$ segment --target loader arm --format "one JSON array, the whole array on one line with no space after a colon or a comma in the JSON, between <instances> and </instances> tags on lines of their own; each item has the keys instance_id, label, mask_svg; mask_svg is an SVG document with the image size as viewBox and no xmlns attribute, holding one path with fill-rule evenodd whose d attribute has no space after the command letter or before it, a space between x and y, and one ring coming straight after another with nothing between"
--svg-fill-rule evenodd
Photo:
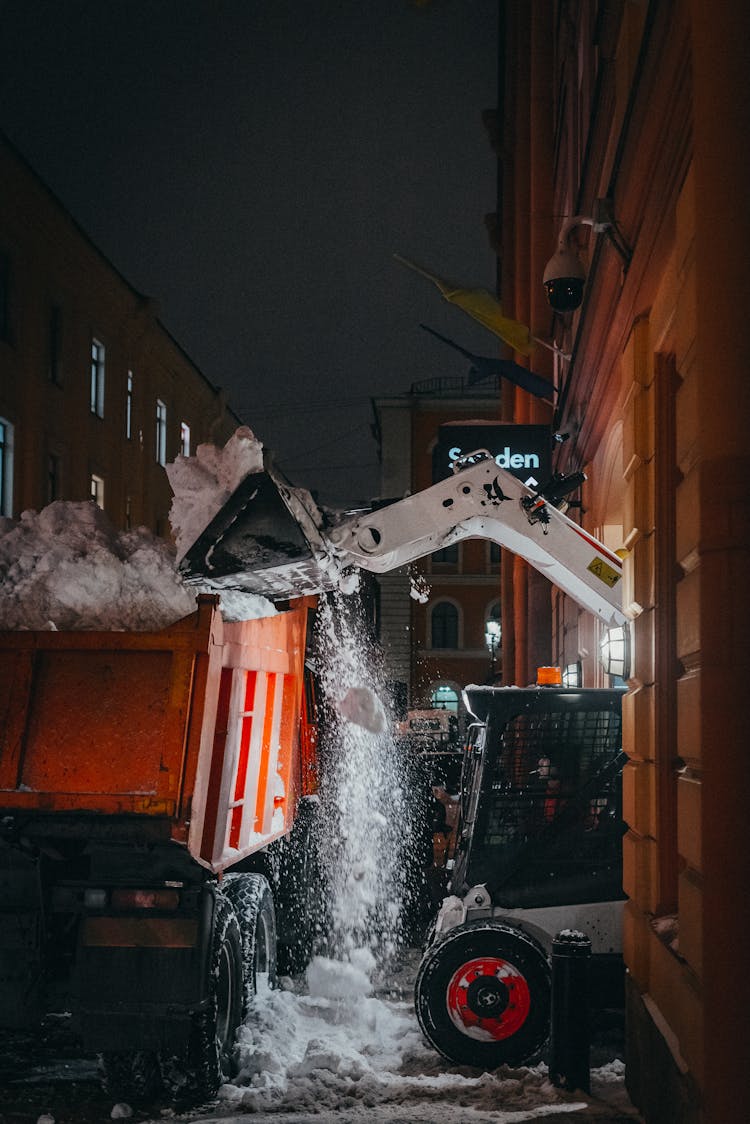
<instances>
[{"instance_id":1,"label":"loader arm","mask_svg":"<svg viewBox=\"0 0 750 1124\"><path fill-rule=\"evenodd\" d=\"M490 540L519 555L582 606L611 626L625 622L620 595L621 560L541 495L498 466L489 453L481 450L467 458L475 461L436 485L375 511L346 518L329 527L309 493L293 488L268 464L264 472L245 480L184 557L181 567L184 577L205 589L241 589L279 600L346 587L347 578L358 568L383 574L470 537Z\"/></svg>"},{"instance_id":2,"label":"loader arm","mask_svg":"<svg viewBox=\"0 0 750 1124\"><path fill-rule=\"evenodd\" d=\"M341 558L362 568L379 573L387 572L470 537L488 539L520 556L581 605L609 625L624 624L620 586L622 571L621 559L542 497L496 463L488 456L447 479L387 507L343 522L326 533Z\"/></svg>"}]
</instances>

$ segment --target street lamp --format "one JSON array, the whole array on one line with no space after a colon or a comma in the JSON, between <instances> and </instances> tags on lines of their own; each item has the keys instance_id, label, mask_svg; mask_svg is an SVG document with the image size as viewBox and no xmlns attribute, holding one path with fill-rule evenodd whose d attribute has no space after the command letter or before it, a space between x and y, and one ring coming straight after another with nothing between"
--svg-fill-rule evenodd
<instances>
[{"instance_id":1,"label":"street lamp","mask_svg":"<svg viewBox=\"0 0 750 1124\"><path fill-rule=\"evenodd\" d=\"M487 620L485 628L485 639L486 645L490 654L490 682L494 682L496 659L500 645L502 632L501 622L495 618Z\"/></svg>"}]
</instances>

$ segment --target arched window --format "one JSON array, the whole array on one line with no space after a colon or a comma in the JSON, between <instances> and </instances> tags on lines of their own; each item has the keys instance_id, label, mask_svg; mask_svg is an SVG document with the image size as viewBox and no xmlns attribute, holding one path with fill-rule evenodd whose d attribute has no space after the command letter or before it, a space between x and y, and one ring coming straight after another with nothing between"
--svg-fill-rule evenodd
<instances>
[{"instance_id":1,"label":"arched window","mask_svg":"<svg viewBox=\"0 0 750 1124\"><path fill-rule=\"evenodd\" d=\"M430 620L431 630L431 648L436 649L458 649L458 628L459 620L457 607L449 601L440 601L433 607Z\"/></svg>"},{"instance_id":2,"label":"arched window","mask_svg":"<svg viewBox=\"0 0 750 1124\"><path fill-rule=\"evenodd\" d=\"M445 709L455 713L458 711L459 696L457 691L448 685L441 685L434 688L431 693L430 700L431 707L439 709Z\"/></svg>"}]
</instances>

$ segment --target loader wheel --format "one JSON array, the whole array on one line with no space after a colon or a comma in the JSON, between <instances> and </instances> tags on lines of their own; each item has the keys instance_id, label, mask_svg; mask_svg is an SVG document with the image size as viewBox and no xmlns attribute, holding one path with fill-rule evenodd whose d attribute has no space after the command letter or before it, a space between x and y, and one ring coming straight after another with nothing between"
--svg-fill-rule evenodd
<instances>
[{"instance_id":1,"label":"loader wheel","mask_svg":"<svg viewBox=\"0 0 750 1124\"><path fill-rule=\"evenodd\" d=\"M101 1056L101 1065L103 1072L103 1085L106 1092L116 1101L126 1101L139 1105L145 1105L153 1101L162 1090L162 1084L158 1056L154 1051L128 1051L124 1052L104 1052Z\"/></svg>"},{"instance_id":2,"label":"loader wheel","mask_svg":"<svg viewBox=\"0 0 750 1124\"><path fill-rule=\"evenodd\" d=\"M415 1006L421 1029L431 1044L451 1062L491 1069L504 1064L516 1065L530 1062L537 1057L549 1034L550 992L549 966L542 950L529 936L510 926L489 920L458 926L428 948L420 966L415 983Z\"/></svg>"},{"instance_id":3,"label":"loader wheel","mask_svg":"<svg viewBox=\"0 0 750 1124\"><path fill-rule=\"evenodd\" d=\"M274 902L268 881L263 875L255 873L226 874L222 882L222 892L231 903L239 922L242 941L244 997L243 1016L247 1015L255 995L276 986L277 960L276 929Z\"/></svg>"},{"instance_id":4,"label":"loader wheel","mask_svg":"<svg viewBox=\"0 0 750 1124\"><path fill-rule=\"evenodd\" d=\"M212 1098L221 1084L230 1079L234 1072L233 1051L237 1031L243 1020L245 1000L242 935L236 913L231 903L221 892L215 898L213 934L208 967L208 999L205 1007L193 1015L187 1047L180 1055L162 1059L162 1071L165 1080L179 1106L189 1107Z\"/></svg>"}]
</instances>

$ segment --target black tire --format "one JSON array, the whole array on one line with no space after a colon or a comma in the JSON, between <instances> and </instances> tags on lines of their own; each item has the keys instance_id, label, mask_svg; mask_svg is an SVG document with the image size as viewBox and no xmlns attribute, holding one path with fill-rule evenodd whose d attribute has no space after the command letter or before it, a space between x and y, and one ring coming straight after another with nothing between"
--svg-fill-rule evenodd
<instances>
[{"instance_id":1,"label":"black tire","mask_svg":"<svg viewBox=\"0 0 750 1124\"><path fill-rule=\"evenodd\" d=\"M277 980L277 949L275 911L272 893L268 881L263 875L255 873L226 874L222 883L222 892L231 903L239 922L242 941L244 994L243 1017L247 1015L252 1005L253 997L260 991L275 987Z\"/></svg>"},{"instance_id":2,"label":"black tire","mask_svg":"<svg viewBox=\"0 0 750 1124\"><path fill-rule=\"evenodd\" d=\"M187 1047L182 1053L162 1060L162 1077L179 1105L187 1107L212 1099L221 1085L231 1078L236 1070L233 1057L236 1033L243 1020L245 1003L242 936L239 922L232 904L222 892L215 895L212 941L208 967L208 1000L204 1008L193 1014Z\"/></svg>"},{"instance_id":3,"label":"black tire","mask_svg":"<svg viewBox=\"0 0 750 1124\"><path fill-rule=\"evenodd\" d=\"M543 950L526 934L505 924L488 920L458 926L429 947L420 965L415 984L415 1007L420 1026L425 1036L438 1052L451 1062L490 1069L503 1065L528 1064L537 1058L549 1034L550 1002L550 969Z\"/></svg>"},{"instance_id":4,"label":"black tire","mask_svg":"<svg viewBox=\"0 0 750 1124\"><path fill-rule=\"evenodd\" d=\"M138 1105L150 1104L162 1092L162 1082L159 1062L157 1053L152 1051L129 1051L127 1052L104 1052L101 1056L101 1067L103 1071L103 1088L115 1101L125 1101Z\"/></svg>"},{"instance_id":5,"label":"black tire","mask_svg":"<svg viewBox=\"0 0 750 1124\"><path fill-rule=\"evenodd\" d=\"M278 963L280 974L294 976L302 973L323 941L323 935L327 927L325 912L326 894L319 846L321 807L316 800L306 799L300 801L292 833L282 844L278 891L278 930L279 934Z\"/></svg>"}]
</instances>

